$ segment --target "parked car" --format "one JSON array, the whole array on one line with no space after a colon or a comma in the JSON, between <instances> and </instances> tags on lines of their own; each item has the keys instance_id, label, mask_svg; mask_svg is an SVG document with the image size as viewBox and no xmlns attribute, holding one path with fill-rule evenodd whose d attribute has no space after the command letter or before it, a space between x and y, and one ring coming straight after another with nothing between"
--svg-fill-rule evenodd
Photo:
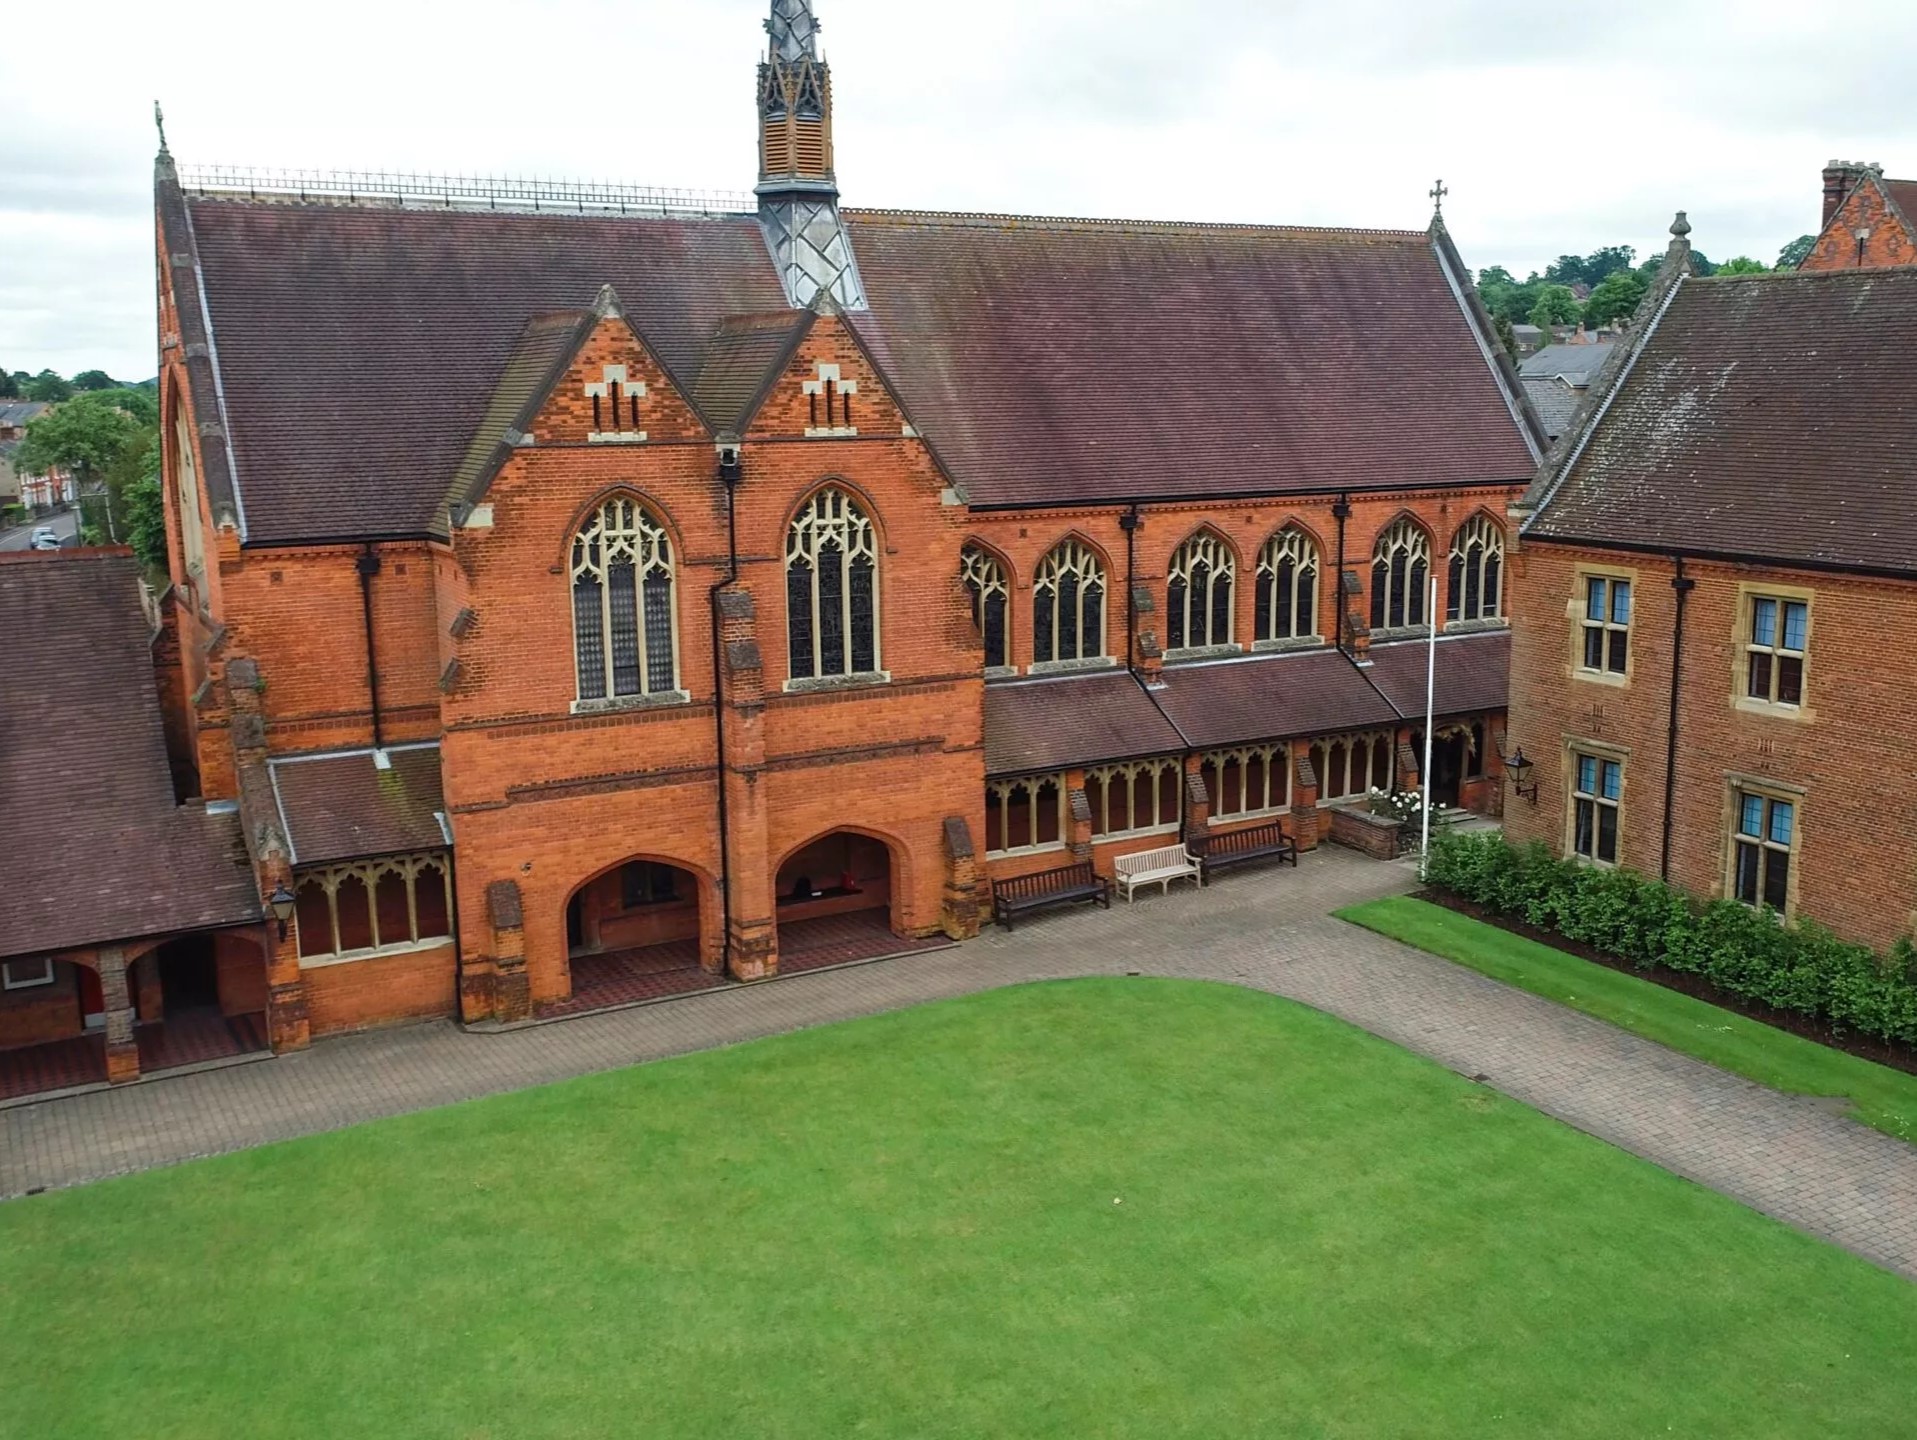
<instances>
[{"instance_id":1,"label":"parked car","mask_svg":"<svg viewBox=\"0 0 1917 1440\"><path fill-rule=\"evenodd\" d=\"M35 528L30 536L29 548L36 551L47 551L61 549L61 541L53 526L43 525Z\"/></svg>"}]
</instances>

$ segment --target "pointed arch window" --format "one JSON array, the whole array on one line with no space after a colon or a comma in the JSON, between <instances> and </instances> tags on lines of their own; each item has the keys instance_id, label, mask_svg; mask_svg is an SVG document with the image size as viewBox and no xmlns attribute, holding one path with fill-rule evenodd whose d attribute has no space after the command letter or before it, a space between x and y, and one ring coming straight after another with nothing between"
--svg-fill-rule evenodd
<instances>
[{"instance_id":1,"label":"pointed arch window","mask_svg":"<svg viewBox=\"0 0 1917 1440\"><path fill-rule=\"evenodd\" d=\"M1408 517L1398 520L1380 536L1374 554L1371 606L1373 630L1422 626L1428 623L1428 592L1430 569L1430 541L1427 533Z\"/></svg>"},{"instance_id":2,"label":"pointed arch window","mask_svg":"<svg viewBox=\"0 0 1917 1440\"><path fill-rule=\"evenodd\" d=\"M1501 528L1487 516L1478 515L1461 527L1454 540L1449 563L1449 593L1447 617L1452 622L1490 620L1502 618L1504 538Z\"/></svg>"},{"instance_id":3,"label":"pointed arch window","mask_svg":"<svg viewBox=\"0 0 1917 1440\"><path fill-rule=\"evenodd\" d=\"M1033 584L1034 657L1039 664L1097 659L1105 657L1105 604L1107 581L1098 555L1078 541L1067 541L1052 549L1040 566Z\"/></svg>"},{"instance_id":4,"label":"pointed arch window","mask_svg":"<svg viewBox=\"0 0 1917 1440\"><path fill-rule=\"evenodd\" d=\"M1186 541L1173 556L1167 583L1167 648L1173 650L1222 646L1232 643L1235 560L1229 546L1216 535L1203 532Z\"/></svg>"},{"instance_id":5,"label":"pointed arch window","mask_svg":"<svg viewBox=\"0 0 1917 1440\"><path fill-rule=\"evenodd\" d=\"M1008 639L1009 583L1004 566L997 558L976 545L967 545L961 554L961 579L971 597L972 618L983 642L986 668L991 669L1005 668L1010 665Z\"/></svg>"},{"instance_id":6,"label":"pointed arch window","mask_svg":"<svg viewBox=\"0 0 1917 1440\"><path fill-rule=\"evenodd\" d=\"M1268 541L1259 556L1255 613L1255 638L1259 641L1281 641L1317 636L1318 551L1310 537L1295 527L1286 527Z\"/></svg>"},{"instance_id":7,"label":"pointed arch window","mask_svg":"<svg viewBox=\"0 0 1917 1440\"><path fill-rule=\"evenodd\" d=\"M620 496L605 503L574 538L571 562L579 700L588 703L677 693L677 643L675 613L675 572L671 541L662 524L636 500Z\"/></svg>"},{"instance_id":8,"label":"pointed arch window","mask_svg":"<svg viewBox=\"0 0 1917 1440\"><path fill-rule=\"evenodd\" d=\"M793 680L876 674L879 670L878 548L874 523L849 494L836 487L826 487L813 496L794 519L789 531L786 557L790 675Z\"/></svg>"}]
</instances>

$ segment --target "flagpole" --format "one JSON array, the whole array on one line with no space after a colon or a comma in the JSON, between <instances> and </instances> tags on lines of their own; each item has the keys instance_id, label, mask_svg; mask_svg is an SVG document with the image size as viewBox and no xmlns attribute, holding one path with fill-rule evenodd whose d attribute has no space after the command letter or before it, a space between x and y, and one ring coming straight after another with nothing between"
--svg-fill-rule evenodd
<instances>
[{"instance_id":1,"label":"flagpole","mask_svg":"<svg viewBox=\"0 0 1917 1440\"><path fill-rule=\"evenodd\" d=\"M1435 720L1435 678L1437 654L1436 647L1436 612L1438 584L1434 573L1430 582L1427 614L1428 641L1427 697L1423 763L1421 774L1423 797L1420 881L1428 879L1431 836L1432 772Z\"/></svg>"}]
</instances>

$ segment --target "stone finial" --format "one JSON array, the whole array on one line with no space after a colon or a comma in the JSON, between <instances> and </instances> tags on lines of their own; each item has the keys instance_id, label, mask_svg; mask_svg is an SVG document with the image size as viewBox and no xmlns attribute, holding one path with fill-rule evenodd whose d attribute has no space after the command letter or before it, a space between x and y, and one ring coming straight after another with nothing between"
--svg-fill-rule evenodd
<instances>
[{"instance_id":1,"label":"stone finial","mask_svg":"<svg viewBox=\"0 0 1917 1440\"><path fill-rule=\"evenodd\" d=\"M1687 212L1678 211L1670 228L1670 232L1672 236L1682 240L1689 236L1693 231L1687 217Z\"/></svg>"},{"instance_id":2,"label":"stone finial","mask_svg":"<svg viewBox=\"0 0 1917 1440\"><path fill-rule=\"evenodd\" d=\"M600 318L623 318L623 307L615 288L608 282L602 286L594 302L593 311Z\"/></svg>"},{"instance_id":3,"label":"stone finial","mask_svg":"<svg viewBox=\"0 0 1917 1440\"><path fill-rule=\"evenodd\" d=\"M169 156L170 152L164 126L164 116L160 102L156 99L154 103L154 119L158 133L159 151L160 156Z\"/></svg>"}]
</instances>

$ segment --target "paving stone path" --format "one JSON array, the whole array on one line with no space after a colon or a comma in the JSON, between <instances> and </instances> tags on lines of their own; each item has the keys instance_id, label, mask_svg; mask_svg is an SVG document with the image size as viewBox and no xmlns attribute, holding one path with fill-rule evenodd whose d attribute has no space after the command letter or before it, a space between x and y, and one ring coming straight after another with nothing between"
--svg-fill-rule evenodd
<instances>
[{"instance_id":1,"label":"paving stone path","mask_svg":"<svg viewBox=\"0 0 1917 1440\"><path fill-rule=\"evenodd\" d=\"M0 1200L623 1066L1021 982L1129 972L1241 984L1295 998L1474 1078L1528 1105L1905 1276L1917 1280L1917 1149L1843 1118L1828 1104L1778 1094L1607 1025L1329 918L1336 907L1414 888L1410 868L1322 850L1293 872L1240 872L1205 890L1053 915L955 949L722 991L502 1034L467 1034L449 1023L327 1041L302 1054L0 1112Z\"/></svg>"}]
</instances>

